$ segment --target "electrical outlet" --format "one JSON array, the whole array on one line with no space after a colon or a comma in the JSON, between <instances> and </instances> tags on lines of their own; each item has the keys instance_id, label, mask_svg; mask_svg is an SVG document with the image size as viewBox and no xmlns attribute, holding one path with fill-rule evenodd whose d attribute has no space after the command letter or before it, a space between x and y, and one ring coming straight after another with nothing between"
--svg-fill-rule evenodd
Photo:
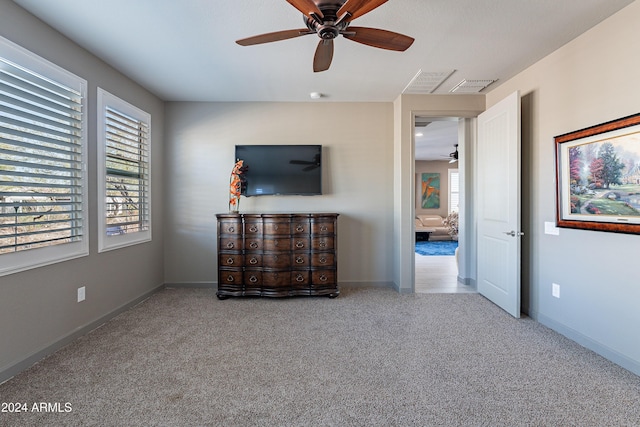
<instances>
[{"instance_id":1,"label":"electrical outlet","mask_svg":"<svg viewBox=\"0 0 640 427\"><path fill-rule=\"evenodd\" d=\"M552 283L552 296L556 298L560 298L560 285L555 283Z\"/></svg>"},{"instance_id":2,"label":"electrical outlet","mask_svg":"<svg viewBox=\"0 0 640 427\"><path fill-rule=\"evenodd\" d=\"M86 296L85 291L86 291L84 286L83 286L77 289L77 302L81 302L84 301Z\"/></svg>"}]
</instances>

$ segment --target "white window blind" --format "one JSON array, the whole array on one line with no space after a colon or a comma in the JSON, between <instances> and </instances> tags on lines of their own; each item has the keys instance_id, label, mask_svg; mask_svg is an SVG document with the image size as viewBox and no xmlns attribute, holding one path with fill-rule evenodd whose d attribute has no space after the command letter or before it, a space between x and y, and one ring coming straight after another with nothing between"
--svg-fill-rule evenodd
<instances>
[{"instance_id":1,"label":"white window blind","mask_svg":"<svg viewBox=\"0 0 640 427\"><path fill-rule=\"evenodd\" d=\"M457 169L449 169L449 213L454 212L459 212L459 193L460 189L459 182L459 173Z\"/></svg>"},{"instance_id":2,"label":"white window blind","mask_svg":"<svg viewBox=\"0 0 640 427\"><path fill-rule=\"evenodd\" d=\"M151 223L150 200L150 162L149 115L101 89L99 93L101 132L101 146L99 161L102 166L100 179L101 183L103 222L100 232L100 250L110 249L149 240Z\"/></svg>"},{"instance_id":3,"label":"white window blind","mask_svg":"<svg viewBox=\"0 0 640 427\"><path fill-rule=\"evenodd\" d=\"M0 258L0 275L86 253L85 176L85 139L83 107L86 82L1 38L0 43ZM38 255L36 260L16 256L17 253L71 243L81 243L79 248L62 250Z\"/></svg>"}]
</instances>

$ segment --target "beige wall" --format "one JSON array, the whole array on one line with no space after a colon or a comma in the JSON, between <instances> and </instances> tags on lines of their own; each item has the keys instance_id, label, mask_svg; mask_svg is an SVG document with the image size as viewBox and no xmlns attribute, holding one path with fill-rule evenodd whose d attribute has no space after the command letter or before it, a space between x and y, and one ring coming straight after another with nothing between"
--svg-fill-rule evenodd
<instances>
[{"instance_id":1,"label":"beige wall","mask_svg":"<svg viewBox=\"0 0 640 427\"><path fill-rule=\"evenodd\" d=\"M393 162L393 112L391 103L169 103L167 107L167 167L166 208L167 220L166 237L165 278L167 283L190 283L209 284L217 282L216 227L215 213L228 212L228 191L229 175L234 163L235 144L323 144L323 178L324 196L270 196L241 198L240 212L335 212L340 213L338 247L339 283L387 283L391 282Z\"/></svg>"},{"instance_id":2,"label":"beige wall","mask_svg":"<svg viewBox=\"0 0 640 427\"><path fill-rule=\"evenodd\" d=\"M636 1L621 11L489 93L487 97L488 107L518 89L522 95L523 161L523 223L526 234L523 240L523 298L530 315L640 374L640 342L638 330L640 323L640 285L634 267L638 262L639 235L562 229L558 236L544 234L544 222L555 222L555 177L554 136L591 126L640 112L640 25L640 2ZM551 297L552 282L561 285L561 299Z\"/></svg>"},{"instance_id":3,"label":"beige wall","mask_svg":"<svg viewBox=\"0 0 640 427\"><path fill-rule=\"evenodd\" d=\"M449 192L449 170L453 169L457 170L457 163L451 164L447 161L415 161L416 182L415 200L416 202L416 214L430 214L439 215L445 218L449 212L448 196ZM421 173L440 173L440 207L437 209L423 209L421 205Z\"/></svg>"}]
</instances>

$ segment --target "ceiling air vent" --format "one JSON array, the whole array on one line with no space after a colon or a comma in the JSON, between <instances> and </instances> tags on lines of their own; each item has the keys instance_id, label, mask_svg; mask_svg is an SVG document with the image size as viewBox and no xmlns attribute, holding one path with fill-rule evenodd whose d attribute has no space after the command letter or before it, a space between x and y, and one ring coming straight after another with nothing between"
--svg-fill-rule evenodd
<instances>
[{"instance_id":1,"label":"ceiling air vent","mask_svg":"<svg viewBox=\"0 0 640 427\"><path fill-rule=\"evenodd\" d=\"M481 91L497 80L468 80L464 79L449 91L452 93L477 93Z\"/></svg>"},{"instance_id":2,"label":"ceiling air vent","mask_svg":"<svg viewBox=\"0 0 640 427\"><path fill-rule=\"evenodd\" d=\"M434 119L424 117L420 117L418 116L416 117L415 118L415 127L425 127L430 124L433 120Z\"/></svg>"},{"instance_id":3,"label":"ceiling air vent","mask_svg":"<svg viewBox=\"0 0 640 427\"><path fill-rule=\"evenodd\" d=\"M407 94L431 94L446 80L456 71L452 70L441 72L425 72L419 69L419 71L405 88L402 93Z\"/></svg>"}]
</instances>

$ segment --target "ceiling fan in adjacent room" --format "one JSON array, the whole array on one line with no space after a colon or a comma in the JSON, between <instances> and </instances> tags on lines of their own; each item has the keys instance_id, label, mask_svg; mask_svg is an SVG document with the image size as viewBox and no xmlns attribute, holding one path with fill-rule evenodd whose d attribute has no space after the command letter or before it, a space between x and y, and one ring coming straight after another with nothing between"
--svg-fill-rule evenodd
<instances>
[{"instance_id":1,"label":"ceiling fan in adjacent room","mask_svg":"<svg viewBox=\"0 0 640 427\"><path fill-rule=\"evenodd\" d=\"M449 163L454 163L458 161L458 154L459 156L458 149L458 144L454 144L455 149L454 152L449 153L449 155L447 156L450 160L449 159Z\"/></svg>"},{"instance_id":2,"label":"ceiling fan in adjacent room","mask_svg":"<svg viewBox=\"0 0 640 427\"><path fill-rule=\"evenodd\" d=\"M306 35L315 34L321 39L316 49L313 64L314 73L327 70L331 65L334 49L333 40L341 35L350 40L370 46L383 49L398 51L404 51L410 47L414 39L405 35L385 30L366 27L351 27L350 25L353 20L371 11L389 0L286 0L294 7L304 14L303 18L307 28L280 31L258 35L235 41L240 45L247 46L284 40Z\"/></svg>"}]
</instances>

